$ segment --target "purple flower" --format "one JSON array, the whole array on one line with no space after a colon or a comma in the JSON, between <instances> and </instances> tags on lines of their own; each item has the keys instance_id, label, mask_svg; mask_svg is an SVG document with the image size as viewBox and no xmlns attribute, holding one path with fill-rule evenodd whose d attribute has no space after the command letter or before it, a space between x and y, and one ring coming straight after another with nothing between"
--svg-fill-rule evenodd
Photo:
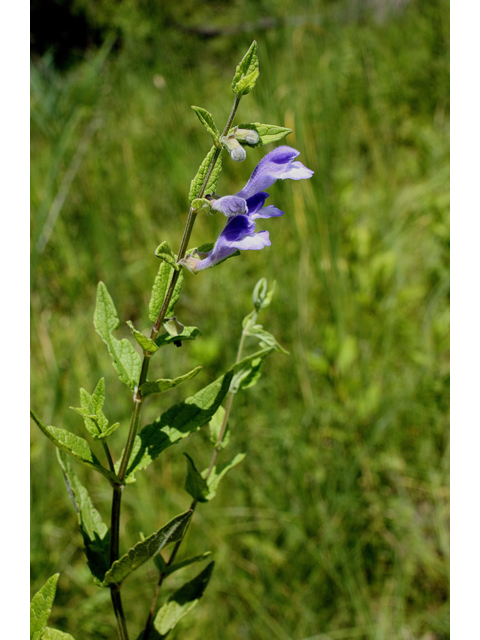
<instances>
[{"instance_id":1,"label":"purple flower","mask_svg":"<svg viewBox=\"0 0 480 640\"><path fill-rule=\"evenodd\" d=\"M219 198L212 205L212 209L226 215L229 219L211 251L207 253L197 252L198 258L189 254L180 262L194 273L212 266L229 257L238 250L258 250L271 244L268 231L255 232L255 219L281 216L284 212L272 205L264 206L266 199L270 196L264 190L273 184L276 180L287 178L297 180L310 178L314 173L298 161L293 160L299 155L299 151L287 146L282 146L275 149L264 157L255 168L245 187L235 195Z\"/></svg>"}]
</instances>

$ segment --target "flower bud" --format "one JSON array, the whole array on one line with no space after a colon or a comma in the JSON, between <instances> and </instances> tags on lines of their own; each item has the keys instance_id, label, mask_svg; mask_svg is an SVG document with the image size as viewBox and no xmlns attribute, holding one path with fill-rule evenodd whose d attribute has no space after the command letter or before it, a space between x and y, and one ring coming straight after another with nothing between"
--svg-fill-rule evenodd
<instances>
[{"instance_id":1,"label":"flower bud","mask_svg":"<svg viewBox=\"0 0 480 640\"><path fill-rule=\"evenodd\" d=\"M239 162L243 161L246 157L246 153L245 151L236 138L234 134L231 134L227 136L221 136L220 139L221 144L226 148L229 153L232 160Z\"/></svg>"},{"instance_id":2,"label":"flower bud","mask_svg":"<svg viewBox=\"0 0 480 640\"><path fill-rule=\"evenodd\" d=\"M260 137L257 131L253 130L245 129L240 129L236 128L234 131L235 138L240 142L246 143L250 145L256 145L260 141Z\"/></svg>"}]
</instances>

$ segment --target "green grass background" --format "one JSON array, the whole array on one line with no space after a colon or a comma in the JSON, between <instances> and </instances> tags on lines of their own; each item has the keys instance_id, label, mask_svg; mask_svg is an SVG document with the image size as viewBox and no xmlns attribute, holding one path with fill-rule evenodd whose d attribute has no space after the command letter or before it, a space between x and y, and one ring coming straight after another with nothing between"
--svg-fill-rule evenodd
<instances>
[{"instance_id":1,"label":"green grass background","mask_svg":"<svg viewBox=\"0 0 480 640\"><path fill-rule=\"evenodd\" d=\"M96 283L105 280L122 318L147 331L149 291L159 264L152 251L163 239L178 248L187 212L189 183L211 142L189 105L203 106L222 127L233 103L230 84L234 69L254 37L259 42L260 76L255 90L241 101L237 121L263 121L293 128L286 142L301 151L300 160L316 172L310 181L275 183L269 199L287 214L256 226L269 229L272 247L250 252L196 276L188 274L176 312L183 324L199 326L204 336L180 349L163 349L152 364L157 377L173 377L202 363L202 375L145 407L144 422L209 382L234 360L243 316L250 310L251 290L261 276L278 283L275 298L261 320L291 354L270 356L258 385L237 397L231 423L232 437L223 461L244 450L247 458L226 476L214 501L198 508L183 551L184 557L211 549L217 566L202 602L172 631L171 639L319 640L440 640L449 637L448 589L449 195L449 117L448 4L445 0L386 3L261 1L146 3L79 0L72 5L103 33L104 46L73 54L67 66L59 71L52 52L33 58L31 71L32 331L32 404L45 422L84 435L80 417L67 408L77 405L80 385L91 392L102 374L106 380L106 415L121 422L113 447L118 457L128 428L132 394L120 383L92 323ZM93 587L82 551L82 541L52 444L32 426L32 594L57 570L61 576L50 624L80 639L116 637L108 590ZM206 434L199 433L166 452L124 493L122 523L123 551L188 506L183 450L191 453L202 468L210 462ZM152 562L131 575L123 589L132 638L139 631L154 590L155 570ZM243 165L227 161L217 190L224 195L238 191L268 148L250 150ZM111 497L108 485L99 476L77 468L107 522ZM220 216L197 219L191 246L214 240L223 224ZM200 570L198 564L171 576L165 585L164 597ZM218 27L219 34L207 38L184 27ZM124 324L117 337L130 335ZM263 18L275 19L263 29Z\"/></svg>"}]
</instances>

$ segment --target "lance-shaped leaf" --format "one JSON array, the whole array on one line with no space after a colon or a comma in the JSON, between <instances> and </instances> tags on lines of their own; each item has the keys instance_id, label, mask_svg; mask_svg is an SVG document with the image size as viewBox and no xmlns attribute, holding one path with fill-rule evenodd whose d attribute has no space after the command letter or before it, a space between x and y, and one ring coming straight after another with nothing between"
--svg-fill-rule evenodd
<instances>
[{"instance_id":1,"label":"lance-shaped leaf","mask_svg":"<svg viewBox=\"0 0 480 640\"><path fill-rule=\"evenodd\" d=\"M71 634L67 633L48 627L47 626L42 637L42 640L75 640Z\"/></svg>"},{"instance_id":2,"label":"lance-shaped leaf","mask_svg":"<svg viewBox=\"0 0 480 640\"><path fill-rule=\"evenodd\" d=\"M132 334L138 343L142 348L144 352L148 352L153 353L157 351L158 347L155 342L136 329L131 321L127 321L126 324L130 327Z\"/></svg>"},{"instance_id":3,"label":"lance-shaped leaf","mask_svg":"<svg viewBox=\"0 0 480 640\"><path fill-rule=\"evenodd\" d=\"M188 454L184 453L184 454L187 459L187 476L185 485L185 489L193 498L199 502L204 502L208 501L209 488L207 482L197 470L193 460Z\"/></svg>"},{"instance_id":4,"label":"lance-shaped leaf","mask_svg":"<svg viewBox=\"0 0 480 640\"><path fill-rule=\"evenodd\" d=\"M162 334L156 338L155 343L160 347L166 344L174 344L186 340L194 340L197 336L201 335L201 331L197 327L191 326L185 326L180 334L172 335L169 333Z\"/></svg>"},{"instance_id":5,"label":"lance-shaped leaf","mask_svg":"<svg viewBox=\"0 0 480 640\"><path fill-rule=\"evenodd\" d=\"M116 475L103 467L100 462L91 449L86 440L68 431L51 426L45 426L35 413L31 410L31 416L42 431L58 448L68 453L88 466L93 468L111 481L116 482L120 482Z\"/></svg>"},{"instance_id":6,"label":"lance-shaped leaf","mask_svg":"<svg viewBox=\"0 0 480 640\"><path fill-rule=\"evenodd\" d=\"M111 435L120 425L117 423L110 425L102 410L105 397L105 387L104 378L101 378L91 396L84 388L80 388L80 393L81 407L70 407L84 418L85 427L93 438L99 440L104 439Z\"/></svg>"},{"instance_id":7,"label":"lance-shaped leaf","mask_svg":"<svg viewBox=\"0 0 480 640\"><path fill-rule=\"evenodd\" d=\"M152 322L156 322L161 310L168 289L175 272L174 268L166 262L162 261L161 263L153 285L149 307L149 317ZM183 274L181 270L177 275L178 277L168 308L164 317L172 316L175 305L179 298L183 282Z\"/></svg>"},{"instance_id":8,"label":"lance-shaped leaf","mask_svg":"<svg viewBox=\"0 0 480 640\"><path fill-rule=\"evenodd\" d=\"M256 131L259 136L259 141L255 143L255 147L278 142L284 138L289 134L292 133L292 129L275 125L256 123L244 123L238 125L238 129L244 129ZM234 129L231 129L230 133L234 133Z\"/></svg>"},{"instance_id":9,"label":"lance-shaped leaf","mask_svg":"<svg viewBox=\"0 0 480 640\"><path fill-rule=\"evenodd\" d=\"M212 383L184 401L171 407L154 422L144 427L135 439L130 462L127 472L126 482L134 482L134 473L146 467L165 449L196 431L209 422L228 391L233 375L230 371Z\"/></svg>"},{"instance_id":10,"label":"lance-shaped leaf","mask_svg":"<svg viewBox=\"0 0 480 640\"><path fill-rule=\"evenodd\" d=\"M129 575L148 560L157 554L168 544L182 539L186 530L193 511L189 510L173 519L158 531L138 543L123 556L112 564L111 568L106 573L102 585L107 586L113 584L119 584Z\"/></svg>"},{"instance_id":11,"label":"lance-shaped leaf","mask_svg":"<svg viewBox=\"0 0 480 640\"><path fill-rule=\"evenodd\" d=\"M251 355L244 358L234 365L233 369L235 373L231 386L231 391L235 393L242 389L248 388L254 385L260 377L260 371L264 358L275 350L273 347L267 347L259 351L258 351Z\"/></svg>"},{"instance_id":12,"label":"lance-shaped leaf","mask_svg":"<svg viewBox=\"0 0 480 640\"><path fill-rule=\"evenodd\" d=\"M249 328L247 335L259 339L262 346L271 347L275 350L288 355L289 352L287 351L280 345L272 334L265 330L264 330L262 325L257 324Z\"/></svg>"},{"instance_id":13,"label":"lance-shaped leaf","mask_svg":"<svg viewBox=\"0 0 480 640\"><path fill-rule=\"evenodd\" d=\"M189 201L191 202L198 197L201 188L207 175L208 170L217 150L215 146L213 146L208 153L199 168L196 175L191 182L189 194ZM202 196L207 194L211 194L215 192L216 187L221 170L221 153L220 153L208 180L206 187L203 192Z\"/></svg>"},{"instance_id":14,"label":"lance-shaped leaf","mask_svg":"<svg viewBox=\"0 0 480 640\"><path fill-rule=\"evenodd\" d=\"M137 381L140 373L141 365L141 357L135 350L132 344L126 339L118 340L112 335L112 331L118 328L120 323L113 301L104 283L99 281L97 292L97 297L94 315L94 325L96 330L106 344L113 361L113 364L119 375L121 381L134 390Z\"/></svg>"},{"instance_id":15,"label":"lance-shaped leaf","mask_svg":"<svg viewBox=\"0 0 480 640\"><path fill-rule=\"evenodd\" d=\"M259 73L258 48L257 43L255 39L247 52L237 67L232 83L232 90L238 95L244 95L250 92L254 86Z\"/></svg>"},{"instance_id":16,"label":"lance-shaped leaf","mask_svg":"<svg viewBox=\"0 0 480 640\"><path fill-rule=\"evenodd\" d=\"M218 141L219 136L220 134L216 126L212 115L206 110L200 107L192 106L193 111L194 110L200 121L207 130L213 137L214 141Z\"/></svg>"},{"instance_id":17,"label":"lance-shaped leaf","mask_svg":"<svg viewBox=\"0 0 480 640\"><path fill-rule=\"evenodd\" d=\"M50 577L47 581L34 596L30 605L30 640L41 640L48 621L55 596L59 573Z\"/></svg>"},{"instance_id":18,"label":"lance-shaped leaf","mask_svg":"<svg viewBox=\"0 0 480 640\"><path fill-rule=\"evenodd\" d=\"M153 558L154 562L160 572L167 576L185 567L195 563L200 562L204 560L211 555L210 550L202 554L188 558L179 562L167 565L160 553Z\"/></svg>"},{"instance_id":19,"label":"lance-shaped leaf","mask_svg":"<svg viewBox=\"0 0 480 640\"><path fill-rule=\"evenodd\" d=\"M81 483L72 468L68 457L62 450L57 450L57 456L63 472L66 485L77 514L80 529L84 542L84 550L90 570L97 582L101 582L109 566L109 542L108 527L103 521L100 514L94 506L86 489Z\"/></svg>"},{"instance_id":20,"label":"lance-shaped leaf","mask_svg":"<svg viewBox=\"0 0 480 640\"><path fill-rule=\"evenodd\" d=\"M238 453L229 464L228 462L217 474L216 466L213 467L211 472L207 480L208 492L205 496L205 501L211 501L216 494L216 491L221 480L228 471L239 463L243 460L246 454L244 453ZM208 468L201 473L204 477L208 470Z\"/></svg>"},{"instance_id":21,"label":"lance-shaped leaf","mask_svg":"<svg viewBox=\"0 0 480 640\"><path fill-rule=\"evenodd\" d=\"M155 251L155 255L160 259L165 262L166 262L175 269L177 270L181 267L176 262L177 259L170 246L167 241L163 241L157 248Z\"/></svg>"},{"instance_id":22,"label":"lance-shaped leaf","mask_svg":"<svg viewBox=\"0 0 480 640\"><path fill-rule=\"evenodd\" d=\"M209 424L210 436L210 440L213 445L218 445L218 440L222 427L225 414L225 409L220 405ZM228 444L230 437L230 431L227 424L220 447L221 450Z\"/></svg>"},{"instance_id":23,"label":"lance-shaped leaf","mask_svg":"<svg viewBox=\"0 0 480 640\"><path fill-rule=\"evenodd\" d=\"M184 585L172 594L164 605L159 610L154 620L154 627L163 637L176 626L179 620L189 612L197 603L202 596L210 579L215 562L211 562L198 576Z\"/></svg>"},{"instance_id":24,"label":"lance-shaped leaf","mask_svg":"<svg viewBox=\"0 0 480 640\"><path fill-rule=\"evenodd\" d=\"M159 379L155 381L147 381L141 385L140 390L143 396L145 396L154 393L161 393L179 385L180 384L196 376L203 367L199 366L185 374L174 379Z\"/></svg>"}]
</instances>

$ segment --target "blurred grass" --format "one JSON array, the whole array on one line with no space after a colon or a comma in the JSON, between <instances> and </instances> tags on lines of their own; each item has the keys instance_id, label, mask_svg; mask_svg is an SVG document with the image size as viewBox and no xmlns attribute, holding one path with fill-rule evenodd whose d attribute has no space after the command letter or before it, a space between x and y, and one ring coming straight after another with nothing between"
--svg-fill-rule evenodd
<instances>
[{"instance_id":1,"label":"blurred grass","mask_svg":"<svg viewBox=\"0 0 480 640\"><path fill-rule=\"evenodd\" d=\"M210 380L234 359L241 320L249 310L251 290L261 275L277 282L277 293L263 323L292 354L272 356L258 385L237 399L229 455L246 450L246 460L226 477L214 502L199 509L184 549L185 555L212 549L217 566L203 601L173 632L171 637L315 640L365 639L440 640L449 637L448 592L449 178L448 2L409 2L382 20L339 2L179 3L159 7L124 2L113 15L109 2L96 3L98 24L111 24L115 37L66 71L58 72L49 53L32 61L32 403L44 421L82 434L80 420L68 407L77 404L80 385L91 391L102 374L106 379L106 414L122 423L116 450L118 456L128 423L132 400L117 378L92 324L96 283L105 280L122 318L146 330L149 290L159 264L152 251L164 238L177 248L186 216L189 183L210 143L189 105L207 107L221 127L230 110L232 71L254 37L258 39L261 75L255 90L242 100L237 121L264 121L294 128L286 142L301 151L301 161L316 172L312 180L272 186L270 199L287 214L268 224L272 246L261 252L247 252L216 269L187 278L177 311L182 323L199 325L204 337L171 353L163 349L153 367L162 377L178 375L197 364L204 364L203 374L156 405L145 406L145 421ZM32 592L57 570L61 575L51 624L80 638L111 638L115 635L108 593L91 585L73 512L51 444L32 428ZM167 453L125 491L122 525L125 544L137 541L139 529L147 534L190 504L183 488L185 465L181 451L194 451L199 465L209 463L205 434L197 434ZM125 583L125 604L134 637L151 597L155 571L148 565ZM247 20L271 16L277 26L207 39L180 30L175 24L226 26ZM243 185L265 150L252 150L242 165L225 162L218 192L234 193ZM107 521L111 491L98 478L78 469ZM198 219L191 245L214 240L223 222L214 217ZM169 578L165 594L196 572L195 566Z\"/></svg>"}]
</instances>

